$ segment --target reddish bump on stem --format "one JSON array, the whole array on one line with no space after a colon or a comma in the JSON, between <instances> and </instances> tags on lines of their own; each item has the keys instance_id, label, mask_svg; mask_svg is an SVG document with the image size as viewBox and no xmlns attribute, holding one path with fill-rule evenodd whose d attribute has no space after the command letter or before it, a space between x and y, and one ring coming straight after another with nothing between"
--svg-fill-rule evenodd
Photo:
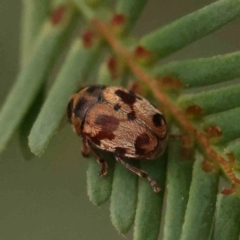
<instances>
[{"instance_id":1,"label":"reddish bump on stem","mask_svg":"<svg viewBox=\"0 0 240 240\"><path fill-rule=\"evenodd\" d=\"M65 11L66 11L66 6L64 5L59 6L58 8L54 9L53 10L51 14L51 21L52 25L56 25L60 24L63 19Z\"/></svg>"},{"instance_id":2,"label":"reddish bump on stem","mask_svg":"<svg viewBox=\"0 0 240 240\"><path fill-rule=\"evenodd\" d=\"M222 134L222 133L221 129L217 126L213 125L214 126L211 126L207 128L204 130L206 134L207 138L217 138L221 136Z\"/></svg>"},{"instance_id":3,"label":"reddish bump on stem","mask_svg":"<svg viewBox=\"0 0 240 240\"><path fill-rule=\"evenodd\" d=\"M202 169L206 172L210 172L214 171L217 167L217 164L213 161L209 159L204 159L204 161L202 163Z\"/></svg>"},{"instance_id":4,"label":"reddish bump on stem","mask_svg":"<svg viewBox=\"0 0 240 240\"><path fill-rule=\"evenodd\" d=\"M179 88L183 87L183 85L181 81L177 79L170 76L166 76L164 77L159 77L158 76L157 81L159 81L161 85L165 88L175 89L179 89Z\"/></svg>"},{"instance_id":5,"label":"reddish bump on stem","mask_svg":"<svg viewBox=\"0 0 240 240\"><path fill-rule=\"evenodd\" d=\"M85 31L82 35L83 44L85 48L89 48L92 47L93 43L93 39L95 34L94 33L92 30L89 30Z\"/></svg>"},{"instance_id":6,"label":"reddish bump on stem","mask_svg":"<svg viewBox=\"0 0 240 240\"><path fill-rule=\"evenodd\" d=\"M113 26L120 26L124 24L125 24L126 20L126 19L125 15L121 14L117 14L113 15L113 16L110 22L110 24Z\"/></svg>"},{"instance_id":7,"label":"reddish bump on stem","mask_svg":"<svg viewBox=\"0 0 240 240\"><path fill-rule=\"evenodd\" d=\"M182 134L181 137L181 153L182 157L186 160L190 160L193 159L194 151L194 140L192 136L188 134Z\"/></svg>"},{"instance_id":8,"label":"reddish bump on stem","mask_svg":"<svg viewBox=\"0 0 240 240\"><path fill-rule=\"evenodd\" d=\"M198 116L202 115L203 111L202 108L196 105L192 105L188 107L187 107L185 111L186 114L189 115Z\"/></svg>"},{"instance_id":9,"label":"reddish bump on stem","mask_svg":"<svg viewBox=\"0 0 240 240\"><path fill-rule=\"evenodd\" d=\"M108 60L107 65L109 71L112 79L116 79L118 76L118 69L117 62L116 58L112 57L111 56Z\"/></svg>"},{"instance_id":10,"label":"reddish bump on stem","mask_svg":"<svg viewBox=\"0 0 240 240\"><path fill-rule=\"evenodd\" d=\"M225 155L227 155L229 160L229 164L230 166L234 167L235 161L235 157L233 153L228 153Z\"/></svg>"},{"instance_id":11,"label":"reddish bump on stem","mask_svg":"<svg viewBox=\"0 0 240 240\"><path fill-rule=\"evenodd\" d=\"M224 189L220 192L224 195L229 195L235 192L235 188L233 184L232 188L222 188Z\"/></svg>"},{"instance_id":12,"label":"reddish bump on stem","mask_svg":"<svg viewBox=\"0 0 240 240\"><path fill-rule=\"evenodd\" d=\"M151 54L150 51L149 51L145 48L142 46L137 46L134 51L134 57L137 59L144 59L149 60L147 59L151 58Z\"/></svg>"},{"instance_id":13,"label":"reddish bump on stem","mask_svg":"<svg viewBox=\"0 0 240 240\"><path fill-rule=\"evenodd\" d=\"M199 144L204 148L207 155L221 164L221 166L228 177L235 183L240 185L240 180L235 174L232 169L229 165L228 161L214 150L210 144L205 134L197 130L191 122L186 118L185 114L181 112L181 110L174 105L171 101L159 88L156 80L147 74L137 65L136 61L133 57L119 42L113 34L107 25L100 21L95 19L96 20L91 21L96 28L108 42L112 49L124 59L129 67L135 75L136 77L140 79L144 82L149 85L150 88L155 96L161 103L171 114L175 116L176 120L181 124L183 128L194 136L195 136Z\"/></svg>"}]
</instances>

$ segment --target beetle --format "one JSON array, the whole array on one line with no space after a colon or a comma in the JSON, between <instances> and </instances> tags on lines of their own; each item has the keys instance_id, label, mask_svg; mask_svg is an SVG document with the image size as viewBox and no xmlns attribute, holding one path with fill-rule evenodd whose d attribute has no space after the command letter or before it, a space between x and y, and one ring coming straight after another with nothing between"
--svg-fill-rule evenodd
<instances>
[{"instance_id":1,"label":"beetle","mask_svg":"<svg viewBox=\"0 0 240 240\"><path fill-rule=\"evenodd\" d=\"M83 141L82 150L82 155L86 157L90 149L97 160L101 165L100 176L107 174L107 163L97 150L98 149L104 150L113 153L117 161L118 161L128 169L139 176L147 179L155 192L159 192L160 189L156 181L149 176L146 172L139 169L126 162L125 157L129 158L149 160L158 157L164 150L166 145L167 131L166 121L162 113L144 98L120 86L89 85L71 96L67 108L68 119L77 135L81 136Z\"/></svg>"}]
</instances>

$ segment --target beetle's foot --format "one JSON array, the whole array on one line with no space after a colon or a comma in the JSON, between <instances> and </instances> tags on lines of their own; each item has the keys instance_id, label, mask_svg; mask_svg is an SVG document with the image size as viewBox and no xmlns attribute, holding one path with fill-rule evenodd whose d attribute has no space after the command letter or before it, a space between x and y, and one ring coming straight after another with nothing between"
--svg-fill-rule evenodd
<instances>
[{"instance_id":1,"label":"beetle's foot","mask_svg":"<svg viewBox=\"0 0 240 240\"><path fill-rule=\"evenodd\" d=\"M161 190L156 181L151 178L147 173L147 172L141 170L133 166L128 163L126 163L123 159L123 157L117 156L119 155L115 155L116 159L117 160L124 166L131 171L139 176L148 180L155 193L161 192L159 191Z\"/></svg>"},{"instance_id":2,"label":"beetle's foot","mask_svg":"<svg viewBox=\"0 0 240 240\"><path fill-rule=\"evenodd\" d=\"M97 162L101 164L101 170L99 175L101 176L101 177L106 175L107 173L108 166L106 161L103 159L99 159L96 161L99 161Z\"/></svg>"}]
</instances>

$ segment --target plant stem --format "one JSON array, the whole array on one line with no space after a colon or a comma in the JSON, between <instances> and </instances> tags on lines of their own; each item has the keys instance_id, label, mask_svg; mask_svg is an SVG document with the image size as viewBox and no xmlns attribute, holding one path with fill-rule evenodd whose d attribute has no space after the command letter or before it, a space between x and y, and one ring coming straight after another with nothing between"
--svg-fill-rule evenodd
<instances>
[{"instance_id":1,"label":"plant stem","mask_svg":"<svg viewBox=\"0 0 240 240\"><path fill-rule=\"evenodd\" d=\"M235 183L240 184L240 179L235 176L231 167L226 159L215 151L209 143L205 135L197 130L194 126L191 121L189 121L181 110L177 106L173 104L168 96L162 92L159 86L157 81L142 70L137 64L132 54L127 51L115 37L109 29L106 24L105 24L99 20L96 19L92 20L92 24L105 39L116 53L124 59L126 63L138 79L146 83L149 87L157 99L161 102L162 106L170 112L181 126L189 133L193 135L197 140L200 146L202 146L206 154L213 159L219 162L226 175Z\"/></svg>"}]
</instances>

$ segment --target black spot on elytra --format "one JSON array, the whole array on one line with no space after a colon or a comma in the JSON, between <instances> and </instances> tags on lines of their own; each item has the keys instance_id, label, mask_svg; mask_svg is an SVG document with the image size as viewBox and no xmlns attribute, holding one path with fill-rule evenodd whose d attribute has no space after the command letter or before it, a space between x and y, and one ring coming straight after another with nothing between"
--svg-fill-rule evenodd
<instances>
[{"instance_id":1,"label":"black spot on elytra","mask_svg":"<svg viewBox=\"0 0 240 240\"><path fill-rule=\"evenodd\" d=\"M74 111L76 117L80 117L83 118L86 111L86 109L85 109L87 106L88 101L84 98L81 98L76 105Z\"/></svg>"},{"instance_id":2,"label":"black spot on elytra","mask_svg":"<svg viewBox=\"0 0 240 240\"><path fill-rule=\"evenodd\" d=\"M115 154L118 156L124 156L126 153L126 149L121 147L116 147L115 150Z\"/></svg>"},{"instance_id":3,"label":"black spot on elytra","mask_svg":"<svg viewBox=\"0 0 240 240\"><path fill-rule=\"evenodd\" d=\"M127 114L128 120L135 120L136 118L135 113L132 111Z\"/></svg>"},{"instance_id":4,"label":"black spot on elytra","mask_svg":"<svg viewBox=\"0 0 240 240\"><path fill-rule=\"evenodd\" d=\"M115 105L114 106L114 110L117 111L122 107L118 104L117 104Z\"/></svg>"},{"instance_id":5,"label":"black spot on elytra","mask_svg":"<svg viewBox=\"0 0 240 240\"><path fill-rule=\"evenodd\" d=\"M93 85L89 86L87 90L86 91L86 92L91 94L92 93L98 90L103 90L101 89L107 88L103 85Z\"/></svg>"},{"instance_id":6,"label":"black spot on elytra","mask_svg":"<svg viewBox=\"0 0 240 240\"><path fill-rule=\"evenodd\" d=\"M152 119L153 123L156 127L160 127L162 125L162 121L163 117L161 114L157 113L153 115Z\"/></svg>"},{"instance_id":7,"label":"black spot on elytra","mask_svg":"<svg viewBox=\"0 0 240 240\"><path fill-rule=\"evenodd\" d=\"M73 109L73 99L71 98L68 104L67 109L67 113L69 121L71 122L71 118Z\"/></svg>"},{"instance_id":8,"label":"black spot on elytra","mask_svg":"<svg viewBox=\"0 0 240 240\"><path fill-rule=\"evenodd\" d=\"M115 91L115 94L120 97L123 102L129 105L133 105L136 101L136 95L132 92L130 92L128 93L122 90L119 89Z\"/></svg>"},{"instance_id":9,"label":"black spot on elytra","mask_svg":"<svg viewBox=\"0 0 240 240\"><path fill-rule=\"evenodd\" d=\"M149 136L145 133L144 133L139 136L137 138L134 145L135 145L135 153L138 155L144 155L146 151L143 147L145 146L143 145L147 145L150 141L150 140Z\"/></svg>"}]
</instances>

